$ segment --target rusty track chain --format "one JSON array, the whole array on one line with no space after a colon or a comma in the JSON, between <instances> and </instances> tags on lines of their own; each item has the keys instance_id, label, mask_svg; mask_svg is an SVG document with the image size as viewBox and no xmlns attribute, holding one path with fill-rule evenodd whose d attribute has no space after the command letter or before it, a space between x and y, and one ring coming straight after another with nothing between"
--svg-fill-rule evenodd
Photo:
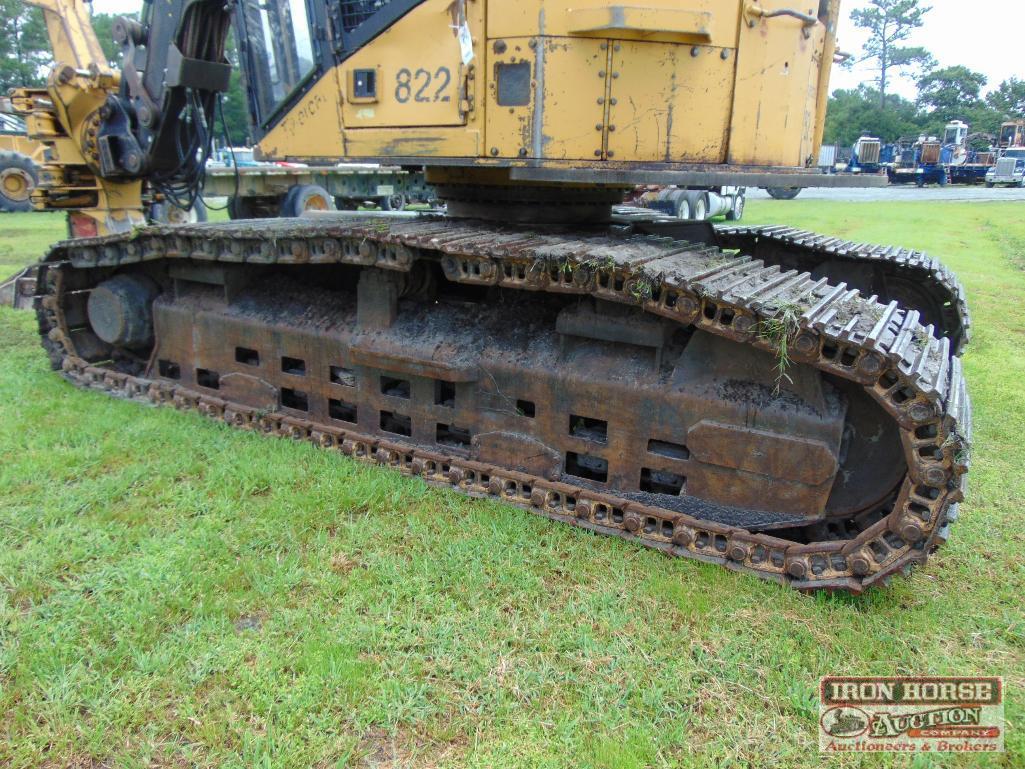
<instances>
[{"instance_id":1,"label":"rusty track chain","mask_svg":"<svg viewBox=\"0 0 1025 769\"><path fill-rule=\"evenodd\" d=\"M339 221L270 220L151 228L131 235L66 242L55 247L41 266L38 313L43 342L56 366L75 384L199 412L237 426L310 441L358 459L380 463L474 495L495 497L554 519L633 540L669 553L716 563L807 590L838 589L858 592L918 563L946 539L965 489L970 433L970 407L959 358L950 354L950 340L936 338L918 324L918 312L862 298L857 291L712 248L649 236L623 237L535 231L444 219L386 220L371 218ZM804 544L701 520L673 511L403 443L278 414L267 414L168 382L150 380L84 361L77 353L63 306L70 276L95 271L93 280L129 263L175 258L255 264L345 263L408 272L416 259L437 259L450 281L527 290L583 294L644 308L649 312L772 352L776 348L758 330L786 304L802 308L789 345L794 360L861 385L899 425L908 471L890 513L851 539Z\"/></svg>"},{"instance_id":2,"label":"rusty track chain","mask_svg":"<svg viewBox=\"0 0 1025 769\"><path fill-rule=\"evenodd\" d=\"M830 260L853 263L869 264L882 270L888 275L914 282L934 297L942 310L942 334L952 339L951 353L959 355L970 340L971 322L964 289L952 271L937 259L921 251L894 246L877 245L846 240L784 225L745 226L726 225L716 227L716 233L722 247L739 249L743 253L754 254L759 243L769 244L797 258L802 270L813 271L814 265ZM758 253L758 257L768 263L770 254Z\"/></svg>"}]
</instances>

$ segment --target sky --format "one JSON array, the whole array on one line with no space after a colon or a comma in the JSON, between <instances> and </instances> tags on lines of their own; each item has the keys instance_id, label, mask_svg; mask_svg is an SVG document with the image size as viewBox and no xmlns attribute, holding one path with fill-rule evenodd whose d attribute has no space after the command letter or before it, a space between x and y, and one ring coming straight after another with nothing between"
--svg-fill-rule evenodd
<instances>
[{"instance_id":1,"label":"sky","mask_svg":"<svg viewBox=\"0 0 1025 769\"><path fill-rule=\"evenodd\" d=\"M1022 51L1023 35L1025 31L1025 1L1015 0L923 0L923 5L932 6L924 18L924 26L914 33L908 44L925 46L938 61L939 66L962 65L986 75L988 82L984 91L995 87L1002 81L1012 76L1025 78L1025 58ZM838 31L838 44L841 50L858 53L867 36L850 22L850 10L868 5L867 0L841 0L841 21ZM873 79L873 72L863 65L850 71L837 67L832 68L830 89L857 87L860 82ZM141 6L140 0L93 0L94 11L100 13L123 13L137 11ZM914 82L900 77L892 85L891 92L913 99L915 95Z\"/></svg>"},{"instance_id":2,"label":"sky","mask_svg":"<svg viewBox=\"0 0 1025 769\"><path fill-rule=\"evenodd\" d=\"M1012 76L1025 80L1025 58L1022 54L1023 33L1025 29L1025 4L1020 0L923 0L923 5L932 7L923 19L923 26L914 32L907 44L923 46L936 58L940 67L962 65L987 76L984 92L996 87L1002 81ZM868 6L867 0L841 0L841 22L838 29L838 48L853 53L859 52L867 36L866 31L856 28L850 20L850 10ZM857 87L860 82L873 79L874 75L870 67L863 65L850 71L834 66L831 75L830 89ZM916 90L912 81L901 77L889 91L911 99L915 98Z\"/></svg>"}]
</instances>

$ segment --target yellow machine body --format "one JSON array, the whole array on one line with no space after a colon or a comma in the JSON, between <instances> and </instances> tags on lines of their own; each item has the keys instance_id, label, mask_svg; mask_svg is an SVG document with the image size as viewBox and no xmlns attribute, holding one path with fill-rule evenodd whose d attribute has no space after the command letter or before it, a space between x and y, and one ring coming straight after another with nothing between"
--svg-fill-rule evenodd
<instances>
[{"instance_id":1,"label":"yellow machine body","mask_svg":"<svg viewBox=\"0 0 1025 769\"><path fill-rule=\"evenodd\" d=\"M15 152L30 158L37 164L43 161L43 157L44 145L39 142L28 138L27 135L11 134L0 132L0 151L5 152Z\"/></svg>"},{"instance_id":2,"label":"yellow machine body","mask_svg":"<svg viewBox=\"0 0 1025 769\"><path fill-rule=\"evenodd\" d=\"M55 63L46 87L13 89L11 96L12 109L25 118L29 140L46 148L39 159L39 184L32 193L33 205L40 210L66 210L72 215L71 229L74 234L104 234L125 231L144 224L141 180L106 180L98 174L96 133L102 108L109 94L117 90L120 76L110 68L90 22L88 8L82 0L26 0L30 4L42 8Z\"/></svg>"},{"instance_id":3,"label":"yellow machine body","mask_svg":"<svg viewBox=\"0 0 1025 769\"><path fill-rule=\"evenodd\" d=\"M263 158L314 160L326 158L398 160L435 165L547 169L549 181L574 181L563 169L586 173L589 181L601 181L593 172L612 168L635 171L697 168L730 171L804 168L816 157L822 133L839 0L824 0L809 14L790 15L794 0L647 0L637 5L589 1L425 0L335 66L312 79L265 130L258 149Z\"/></svg>"}]
</instances>

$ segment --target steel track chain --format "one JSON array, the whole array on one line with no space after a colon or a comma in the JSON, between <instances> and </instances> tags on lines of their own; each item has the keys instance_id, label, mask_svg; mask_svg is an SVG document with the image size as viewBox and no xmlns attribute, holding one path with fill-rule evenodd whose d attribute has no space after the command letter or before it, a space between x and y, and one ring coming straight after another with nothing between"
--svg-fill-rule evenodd
<instances>
[{"instance_id":1,"label":"steel track chain","mask_svg":"<svg viewBox=\"0 0 1025 769\"><path fill-rule=\"evenodd\" d=\"M759 243L771 245L798 259L802 269L811 272L815 265L830 260L868 265L881 270L887 275L914 282L924 291L933 296L942 314L940 333L952 339L951 352L959 356L970 340L971 322L964 288L953 272L936 258L918 250L846 240L784 225L741 226L737 225L719 225L715 229L719 243L725 248L738 249L743 253L758 254L758 258L769 263L772 258L772 249L757 249Z\"/></svg>"},{"instance_id":2,"label":"steel track chain","mask_svg":"<svg viewBox=\"0 0 1025 769\"><path fill-rule=\"evenodd\" d=\"M198 411L232 424L310 441L360 459L381 463L470 494L499 498L553 519L634 540L672 554L709 561L806 590L839 589L858 592L916 564L946 539L965 489L971 426L970 407L959 358L950 354L949 339L937 339L919 325L917 311L864 298L856 291L715 249L651 236L622 237L494 227L490 224L445 219L385 220L370 218L353 220L271 220L151 228L131 234L57 244L41 266L38 311L43 342L56 366L75 384ZM77 353L65 313L65 295L129 263L176 258L254 264L346 263L408 272L417 259L436 259L451 281L527 290L582 294L644 308L648 312L774 353L776 343L759 331L785 305L802 308L789 342L793 360L862 385L899 426L908 471L890 513L849 540L804 544L701 520L681 513L391 440L277 414L266 414L172 383L147 379L83 360Z\"/></svg>"}]
</instances>

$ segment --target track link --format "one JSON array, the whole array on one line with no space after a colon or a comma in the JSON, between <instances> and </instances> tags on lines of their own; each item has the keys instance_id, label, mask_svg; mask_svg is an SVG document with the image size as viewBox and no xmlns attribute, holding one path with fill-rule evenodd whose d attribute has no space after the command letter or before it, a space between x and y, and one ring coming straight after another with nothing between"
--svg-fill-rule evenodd
<instances>
[{"instance_id":1,"label":"track link","mask_svg":"<svg viewBox=\"0 0 1025 769\"><path fill-rule=\"evenodd\" d=\"M828 274L834 283L838 278L867 295L875 294L897 298L903 306L918 309L926 321L934 325L937 333L951 340L951 354L960 355L970 339L970 318L964 289L953 273L937 259L921 251L893 246L884 246L846 240L783 225L747 226L716 226L717 240L723 248L737 249L766 263L818 274L829 264Z\"/></svg>"},{"instance_id":2,"label":"track link","mask_svg":"<svg viewBox=\"0 0 1025 769\"><path fill-rule=\"evenodd\" d=\"M950 340L919 324L919 313L894 301L884 305L851 289L742 255L667 238L500 228L488 223L434 218L399 220L368 217L348 220L270 220L182 226L157 226L129 235L67 242L56 245L40 266L37 310L43 342L55 367L76 386L199 412L232 425L314 443L364 461L375 462L475 496L490 496L557 520L644 544L670 554L700 559L806 590L826 589L859 592L917 564L945 540L965 491L971 425L970 407L959 358L952 351ZM69 298L125 266L160 260L289 265L339 263L407 273L420 258L438 261L449 281L519 290L577 294L642 308L649 313L776 354L778 342L760 332L785 306L801 308L787 341L793 361L861 385L898 426L908 471L892 504L880 519L847 539L805 543L716 523L581 486L472 461L458 455L275 412L265 413L193 388L148 376L147 370L104 359L90 359Z\"/></svg>"}]
</instances>

